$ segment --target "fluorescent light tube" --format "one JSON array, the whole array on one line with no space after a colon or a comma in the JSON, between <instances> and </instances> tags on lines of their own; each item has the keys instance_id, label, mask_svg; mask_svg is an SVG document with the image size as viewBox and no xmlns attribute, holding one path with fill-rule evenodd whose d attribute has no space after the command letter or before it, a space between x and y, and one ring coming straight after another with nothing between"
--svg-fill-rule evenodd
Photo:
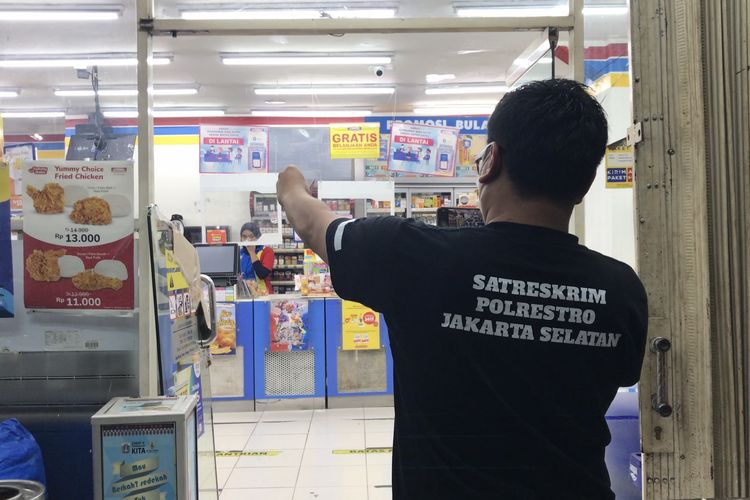
<instances>
[{"instance_id":1,"label":"fluorescent light tube","mask_svg":"<svg viewBox=\"0 0 750 500\"><path fill-rule=\"evenodd\" d=\"M225 111L220 109L200 109L158 108L153 110L153 116L156 118L188 118L211 117L220 117L225 115ZM107 118L138 118L138 110L129 110L104 110L103 115Z\"/></svg>"},{"instance_id":2,"label":"fluorescent light tube","mask_svg":"<svg viewBox=\"0 0 750 500\"><path fill-rule=\"evenodd\" d=\"M90 57L80 56L71 56L62 55L58 56L45 56L37 58L12 58L0 59L0 67L9 68L60 68L69 67L78 68L96 66L108 67L125 66L137 66L137 58L134 56L120 57L110 57L94 56ZM171 61L171 57L163 56L156 56L150 61L152 65L168 65Z\"/></svg>"},{"instance_id":3,"label":"fluorescent light tube","mask_svg":"<svg viewBox=\"0 0 750 500\"><path fill-rule=\"evenodd\" d=\"M225 115L225 111L220 109L168 109L165 108L161 109L155 109L153 113L154 117L161 118L187 118L210 117L220 117Z\"/></svg>"},{"instance_id":4,"label":"fluorescent light tube","mask_svg":"<svg viewBox=\"0 0 750 500\"><path fill-rule=\"evenodd\" d=\"M628 13L628 6L601 5L596 6L589 6L583 8L583 15L622 15Z\"/></svg>"},{"instance_id":5,"label":"fluorescent light tube","mask_svg":"<svg viewBox=\"0 0 750 500\"><path fill-rule=\"evenodd\" d=\"M330 18L335 19L382 19L395 17L396 9L390 8L362 9L328 9L322 7L318 9L276 9L212 10L184 10L180 13L182 18L188 20L301 20Z\"/></svg>"},{"instance_id":6,"label":"fluorescent light tube","mask_svg":"<svg viewBox=\"0 0 750 500\"><path fill-rule=\"evenodd\" d=\"M474 85L472 86L433 87L425 90L425 95L451 95L474 94L494 94L503 93L508 91L508 87L504 85Z\"/></svg>"},{"instance_id":7,"label":"fluorescent light tube","mask_svg":"<svg viewBox=\"0 0 750 500\"><path fill-rule=\"evenodd\" d=\"M254 91L256 95L393 95L396 89L392 87L367 87L341 86L339 87L290 87L268 88L256 88Z\"/></svg>"},{"instance_id":8,"label":"fluorescent light tube","mask_svg":"<svg viewBox=\"0 0 750 500\"><path fill-rule=\"evenodd\" d=\"M11 111L9 112L0 112L0 116L11 119L14 118L65 118L65 111Z\"/></svg>"},{"instance_id":9,"label":"fluorescent light tube","mask_svg":"<svg viewBox=\"0 0 750 500\"><path fill-rule=\"evenodd\" d=\"M194 95L198 93L198 89L195 87L157 87L152 90L153 95L181 96L182 95ZM99 95L105 97L116 97L137 96L139 91L135 88L125 88L121 89L99 88ZM94 89L55 89L54 94L59 97L89 97L94 96Z\"/></svg>"},{"instance_id":10,"label":"fluorescent light tube","mask_svg":"<svg viewBox=\"0 0 750 500\"><path fill-rule=\"evenodd\" d=\"M494 109L494 105L482 106L472 105L474 106L439 107L420 107L414 108L413 112L418 115L429 115L433 116L454 115L490 115Z\"/></svg>"},{"instance_id":11,"label":"fluorescent light tube","mask_svg":"<svg viewBox=\"0 0 750 500\"><path fill-rule=\"evenodd\" d=\"M221 61L226 65L278 66L291 66L314 65L318 66L333 65L385 65L391 63L391 57L387 56L379 56L313 55L291 55L287 56L261 55L249 55L235 54L237 55L224 54Z\"/></svg>"},{"instance_id":12,"label":"fluorescent light tube","mask_svg":"<svg viewBox=\"0 0 750 500\"><path fill-rule=\"evenodd\" d=\"M471 17L475 18L482 17L544 17L567 16L569 12L567 5L531 8L499 7L455 7L457 17Z\"/></svg>"},{"instance_id":13,"label":"fluorescent light tube","mask_svg":"<svg viewBox=\"0 0 750 500\"><path fill-rule=\"evenodd\" d=\"M94 89L55 89L54 94L58 97L87 97L94 96ZM137 96L138 93L137 89L99 89L99 95L104 97L117 96Z\"/></svg>"},{"instance_id":14,"label":"fluorescent light tube","mask_svg":"<svg viewBox=\"0 0 750 500\"><path fill-rule=\"evenodd\" d=\"M24 9L0 9L0 22L5 21L33 21L31 22L46 21L64 22L73 21L104 21L119 20L121 13L120 9Z\"/></svg>"},{"instance_id":15,"label":"fluorescent light tube","mask_svg":"<svg viewBox=\"0 0 750 500\"><path fill-rule=\"evenodd\" d=\"M252 116L263 117L285 117L300 118L304 117L317 118L341 118L371 116L372 111L368 110L257 110L252 112Z\"/></svg>"},{"instance_id":16,"label":"fluorescent light tube","mask_svg":"<svg viewBox=\"0 0 750 500\"><path fill-rule=\"evenodd\" d=\"M153 95L162 96L172 96L195 95L198 93L199 89L196 87L155 87L151 90Z\"/></svg>"},{"instance_id":17,"label":"fluorescent light tube","mask_svg":"<svg viewBox=\"0 0 750 500\"><path fill-rule=\"evenodd\" d=\"M426 82L432 84L455 79L456 78L456 74L427 74L425 78Z\"/></svg>"},{"instance_id":18,"label":"fluorescent light tube","mask_svg":"<svg viewBox=\"0 0 750 500\"><path fill-rule=\"evenodd\" d=\"M13 98L18 97L20 93L18 90L12 89L0 89L0 98Z\"/></svg>"},{"instance_id":19,"label":"fluorescent light tube","mask_svg":"<svg viewBox=\"0 0 750 500\"><path fill-rule=\"evenodd\" d=\"M138 111L122 110L103 110L102 113L105 118L138 118Z\"/></svg>"}]
</instances>

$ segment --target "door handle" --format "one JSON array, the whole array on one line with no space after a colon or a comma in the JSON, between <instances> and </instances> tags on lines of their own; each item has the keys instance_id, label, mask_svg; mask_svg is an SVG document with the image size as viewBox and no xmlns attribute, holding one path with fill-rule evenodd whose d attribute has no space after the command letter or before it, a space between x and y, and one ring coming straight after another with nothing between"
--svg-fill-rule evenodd
<instances>
[{"instance_id":1,"label":"door handle","mask_svg":"<svg viewBox=\"0 0 750 500\"><path fill-rule=\"evenodd\" d=\"M215 285L212 279L208 276L202 273L200 276L201 281L208 287L209 307L210 311L209 314L209 324L211 331L209 338L205 340L199 339L199 343L202 348L207 348L215 341L218 334L216 318L216 302Z\"/></svg>"},{"instance_id":2,"label":"door handle","mask_svg":"<svg viewBox=\"0 0 750 500\"><path fill-rule=\"evenodd\" d=\"M652 395L652 407L661 417L668 417L672 415L673 409L668 401L667 392L667 368L666 363L667 353L671 348L671 342L667 338L661 337L655 337L651 343L650 350L656 354L656 393Z\"/></svg>"}]
</instances>

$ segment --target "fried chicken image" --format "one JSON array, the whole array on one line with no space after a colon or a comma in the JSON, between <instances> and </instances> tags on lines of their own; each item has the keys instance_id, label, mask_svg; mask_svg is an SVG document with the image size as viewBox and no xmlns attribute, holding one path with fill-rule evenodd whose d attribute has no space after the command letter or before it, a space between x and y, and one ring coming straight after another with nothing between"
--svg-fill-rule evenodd
<instances>
[{"instance_id":1,"label":"fried chicken image","mask_svg":"<svg viewBox=\"0 0 750 500\"><path fill-rule=\"evenodd\" d=\"M72 221L78 224L107 225L112 222L112 216L109 204L101 198L97 197L88 197L75 202L70 217Z\"/></svg>"},{"instance_id":2,"label":"fried chicken image","mask_svg":"<svg viewBox=\"0 0 750 500\"><path fill-rule=\"evenodd\" d=\"M122 280L105 276L97 273L94 270L90 269L74 275L72 280L75 287L80 290L91 291L106 289L119 290L123 285Z\"/></svg>"},{"instance_id":3,"label":"fried chicken image","mask_svg":"<svg viewBox=\"0 0 750 500\"><path fill-rule=\"evenodd\" d=\"M58 259L67 252L63 248L56 250L49 250L45 251L39 250L34 250L27 258L25 263L26 268L32 280L44 282L55 282L60 280L60 269Z\"/></svg>"},{"instance_id":4,"label":"fried chicken image","mask_svg":"<svg viewBox=\"0 0 750 500\"><path fill-rule=\"evenodd\" d=\"M26 192L32 199L35 210L39 213L46 214L51 214L62 213L64 209L64 190L58 183L46 183L41 191L32 186L27 187Z\"/></svg>"}]
</instances>

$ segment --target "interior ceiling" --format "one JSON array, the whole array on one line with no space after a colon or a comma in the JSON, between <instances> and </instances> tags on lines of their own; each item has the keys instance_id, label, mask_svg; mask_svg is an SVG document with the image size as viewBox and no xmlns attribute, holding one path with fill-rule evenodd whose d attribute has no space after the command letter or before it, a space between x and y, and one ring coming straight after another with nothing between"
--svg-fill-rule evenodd
<instances>
[{"instance_id":1,"label":"interior ceiling","mask_svg":"<svg viewBox=\"0 0 750 500\"><path fill-rule=\"evenodd\" d=\"M229 113L245 114L252 110L310 107L365 108L378 112L408 112L416 105L456 102L485 102L498 99L497 95L453 96L425 96L425 75L429 73L454 73L456 79L445 84L503 82L507 70L516 58L539 34L531 32L473 33L260 37L157 37L154 43L154 52L166 52L175 56L171 65L154 67L155 84L187 84L201 86L197 95L173 97L156 96L155 106L208 107L225 109ZM123 14L118 21L93 23L1 23L0 56L135 52L136 25L135 0L123 1ZM73 68L0 69L0 87L21 89L20 98L0 99L0 110L65 110L69 115L93 111L93 97L55 97L54 88L88 86L88 81L78 79ZM223 52L373 52L390 54L394 58L382 77L376 77L368 66L333 66L259 67L222 65L219 54ZM255 86L354 84L396 86L393 96L284 96L285 105L269 105L264 102L274 97L254 95ZM610 16L599 21L586 23L586 41L597 44L627 40L627 16ZM451 0L400 0L398 16L425 17L454 15ZM6 133L60 133L63 120L5 119ZM136 68L100 67L99 72L101 86L136 85ZM175 17L180 6L187 4L220 4L217 0L156 0L159 17ZM111 109L133 108L137 104L134 97L101 97L102 107ZM508 0L511 4L524 6L557 3L558 0ZM79 2L74 5L112 5L110 0ZM312 3L321 4L321 0L296 0L295 4ZM71 4L63 0L45 0L45 4ZM0 0L0 5L19 5L18 1ZM259 4L260 0L250 0L243 5ZM459 51L480 51L460 56ZM613 4L612 0L595 0L600 3Z\"/></svg>"}]
</instances>

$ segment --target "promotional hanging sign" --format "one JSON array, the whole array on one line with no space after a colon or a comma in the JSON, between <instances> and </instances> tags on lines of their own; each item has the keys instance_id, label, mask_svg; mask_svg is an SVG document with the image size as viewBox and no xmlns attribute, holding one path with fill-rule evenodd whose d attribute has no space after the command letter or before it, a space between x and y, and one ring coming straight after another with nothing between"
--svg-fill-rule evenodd
<instances>
[{"instance_id":1,"label":"promotional hanging sign","mask_svg":"<svg viewBox=\"0 0 750 500\"><path fill-rule=\"evenodd\" d=\"M269 153L270 129L267 127L250 127L247 129L248 143L248 167L247 171L257 173L261 172L266 173L269 171Z\"/></svg>"},{"instance_id":2,"label":"promotional hanging sign","mask_svg":"<svg viewBox=\"0 0 750 500\"><path fill-rule=\"evenodd\" d=\"M231 173L268 172L269 154L269 127L252 127L200 125L200 152L199 169L201 173Z\"/></svg>"},{"instance_id":3,"label":"promotional hanging sign","mask_svg":"<svg viewBox=\"0 0 750 500\"><path fill-rule=\"evenodd\" d=\"M487 134L478 135L474 134L463 134L459 136L458 147L458 157L456 167L456 177L471 177L477 175L475 163L475 159L483 150L487 143Z\"/></svg>"},{"instance_id":4,"label":"promotional hanging sign","mask_svg":"<svg viewBox=\"0 0 750 500\"><path fill-rule=\"evenodd\" d=\"M454 176L459 129L442 127L401 123L393 123L391 129L390 147L388 165L390 171L446 177Z\"/></svg>"},{"instance_id":5,"label":"promotional hanging sign","mask_svg":"<svg viewBox=\"0 0 750 500\"><path fill-rule=\"evenodd\" d=\"M10 198L11 194L10 183L9 168L8 163L4 161L0 154L0 318L14 317L13 285L13 271L11 250L10 229L10 209L11 203Z\"/></svg>"},{"instance_id":6,"label":"promotional hanging sign","mask_svg":"<svg viewBox=\"0 0 750 500\"><path fill-rule=\"evenodd\" d=\"M307 322L308 318L308 300L272 300L270 304L270 319L271 323L270 334L270 351L275 352L302 351L309 349L309 334Z\"/></svg>"},{"instance_id":7,"label":"promotional hanging sign","mask_svg":"<svg viewBox=\"0 0 750 500\"><path fill-rule=\"evenodd\" d=\"M359 303L345 300L342 300L342 350L363 350L380 349L380 318L379 314L370 308Z\"/></svg>"},{"instance_id":8,"label":"promotional hanging sign","mask_svg":"<svg viewBox=\"0 0 750 500\"><path fill-rule=\"evenodd\" d=\"M23 171L24 199L24 303L27 308L80 310L89 309L112 309L129 310L134 308L134 230L133 201L134 183L132 162L79 162L56 160L24 162Z\"/></svg>"},{"instance_id":9,"label":"promotional hanging sign","mask_svg":"<svg viewBox=\"0 0 750 500\"><path fill-rule=\"evenodd\" d=\"M607 147L605 155L606 181L606 188L632 188L634 180L634 163L635 159L633 146L626 145L624 140L613 144Z\"/></svg>"},{"instance_id":10,"label":"promotional hanging sign","mask_svg":"<svg viewBox=\"0 0 750 500\"><path fill-rule=\"evenodd\" d=\"M330 151L331 159L374 159L380 157L380 134L379 125L375 123L370 124L362 123L357 124L336 124L330 126Z\"/></svg>"}]
</instances>

